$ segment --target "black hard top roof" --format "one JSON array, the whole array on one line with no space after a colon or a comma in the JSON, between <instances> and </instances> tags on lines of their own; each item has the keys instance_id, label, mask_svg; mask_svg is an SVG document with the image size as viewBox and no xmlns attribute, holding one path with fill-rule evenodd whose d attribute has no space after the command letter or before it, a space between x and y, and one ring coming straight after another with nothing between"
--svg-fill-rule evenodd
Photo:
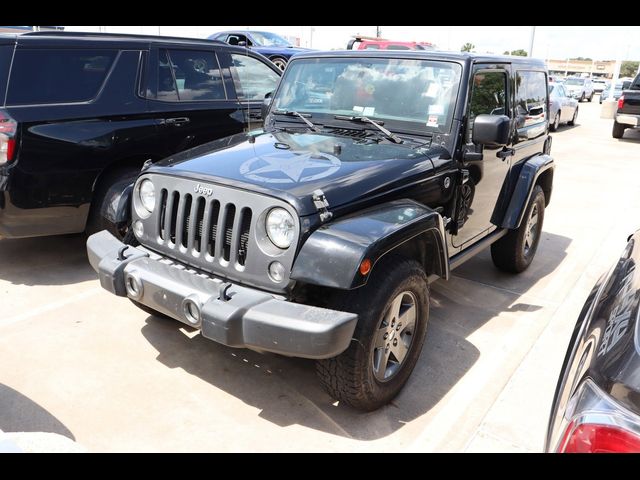
<instances>
[{"instance_id":1,"label":"black hard top roof","mask_svg":"<svg viewBox=\"0 0 640 480\"><path fill-rule=\"evenodd\" d=\"M488 63L506 63L519 64L533 66L543 68L547 68L544 60L535 58L515 56L482 54L462 52L430 50L337 50L335 51L314 51L297 54L293 59L310 58L340 57L345 58L360 58L364 57L385 58L420 59L429 60L446 60L464 63L470 61Z\"/></svg>"}]
</instances>

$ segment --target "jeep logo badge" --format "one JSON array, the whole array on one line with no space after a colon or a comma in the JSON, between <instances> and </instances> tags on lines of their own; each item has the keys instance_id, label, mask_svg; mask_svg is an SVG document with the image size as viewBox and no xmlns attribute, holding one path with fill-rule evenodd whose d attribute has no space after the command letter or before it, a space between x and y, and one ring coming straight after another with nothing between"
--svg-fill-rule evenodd
<instances>
[{"instance_id":1,"label":"jeep logo badge","mask_svg":"<svg viewBox=\"0 0 640 480\"><path fill-rule=\"evenodd\" d=\"M194 188L194 192L198 194L209 196L213 195L213 189L210 187L205 187L198 183Z\"/></svg>"}]
</instances>

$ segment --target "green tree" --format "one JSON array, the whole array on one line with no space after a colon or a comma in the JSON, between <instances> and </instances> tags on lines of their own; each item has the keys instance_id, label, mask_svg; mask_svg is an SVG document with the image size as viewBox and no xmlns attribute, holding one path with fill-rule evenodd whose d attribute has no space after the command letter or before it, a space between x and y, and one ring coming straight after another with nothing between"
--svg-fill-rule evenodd
<instances>
[{"instance_id":1,"label":"green tree","mask_svg":"<svg viewBox=\"0 0 640 480\"><path fill-rule=\"evenodd\" d=\"M507 51L509 50L504 51L503 54L504 55L523 56L524 57L528 56L528 54L526 50L522 49L516 49L518 50Z\"/></svg>"},{"instance_id":2,"label":"green tree","mask_svg":"<svg viewBox=\"0 0 640 480\"><path fill-rule=\"evenodd\" d=\"M623 61L621 65L620 72L620 77L635 77L639 67L640 62L636 61Z\"/></svg>"},{"instance_id":3,"label":"green tree","mask_svg":"<svg viewBox=\"0 0 640 480\"><path fill-rule=\"evenodd\" d=\"M460 51L463 52L471 52L476 48L475 45L469 42L467 42L461 47Z\"/></svg>"}]
</instances>

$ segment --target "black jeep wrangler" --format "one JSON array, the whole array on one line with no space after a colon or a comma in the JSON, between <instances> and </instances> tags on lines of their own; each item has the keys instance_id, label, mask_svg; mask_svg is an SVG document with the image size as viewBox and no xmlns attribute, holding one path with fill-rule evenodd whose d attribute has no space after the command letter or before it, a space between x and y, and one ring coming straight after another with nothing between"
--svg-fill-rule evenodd
<instances>
[{"instance_id":1,"label":"black jeep wrangler","mask_svg":"<svg viewBox=\"0 0 640 480\"><path fill-rule=\"evenodd\" d=\"M321 381L332 396L360 409L373 410L390 401L402 389L419 357L429 317L429 282L450 276L450 270L489 246L497 268L516 273L525 270L533 260L540 238L545 209L551 198L554 163L549 155L547 77L544 62L525 58L457 54L446 52L352 51L302 54L291 60L276 91L265 100L265 130L239 134L185 151L141 171L132 192L133 237L123 244L105 230L88 238L89 261L98 273L103 287L119 296L126 296L147 311L163 314L200 329L203 336L229 346L316 359Z\"/></svg>"}]
</instances>

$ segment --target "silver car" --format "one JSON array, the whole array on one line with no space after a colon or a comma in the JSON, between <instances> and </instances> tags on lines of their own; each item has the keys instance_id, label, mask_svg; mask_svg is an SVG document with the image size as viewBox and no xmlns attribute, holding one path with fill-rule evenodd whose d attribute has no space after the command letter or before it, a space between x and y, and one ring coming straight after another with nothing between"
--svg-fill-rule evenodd
<instances>
[{"instance_id":1,"label":"silver car","mask_svg":"<svg viewBox=\"0 0 640 480\"><path fill-rule=\"evenodd\" d=\"M556 131L561 123L567 123L570 125L574 125L576 121L578 113L578 100L567 96L564 85L556 83L549 83L549 103L550 107L549 112L549 127L551 131Z\"/></svg>"},{"instance_id":2,"label":"silver car","mask_svg":"<svg viewBox=\"0 0 640 480\"><path fill-rule=\"evenodd\" d=\"M599 93L601 93L608 86L609 82L608 80L600 78L595 78L592 80L594 92Z\"/></svg>"},{"instance_id":3,"label":"silver car","mask_svg":"<svg viewBox=\"0 0 640 480\"><path fill-rule=\"evenodd\" d=\"M563 83L567 95L578 100L579 102L586 99L590 102L592 101L594 94L594 89L593 84L590 78L574 77L570 77Z\"/></svg>"}]
</instances>

